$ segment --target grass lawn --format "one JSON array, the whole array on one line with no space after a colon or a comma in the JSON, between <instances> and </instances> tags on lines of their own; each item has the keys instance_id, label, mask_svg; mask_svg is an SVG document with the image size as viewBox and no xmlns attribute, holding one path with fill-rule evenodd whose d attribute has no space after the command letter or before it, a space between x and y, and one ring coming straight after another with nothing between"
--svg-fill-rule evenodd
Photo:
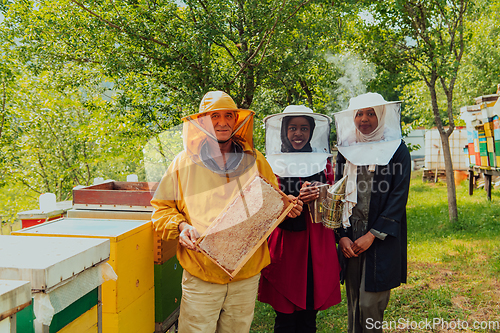
<instances>
[{"instance_id":1,"label":"grass lawn","mask_svg":"<svg viewBox=\"0 0 500 333\"><path fill-rule=\"evenodd\" d=\"M500 332L500 219L500 190L492 190L492 202L487 201L485 190L475 190L473 196L468 196L468 184L465 180L457 189L459 221L452 225L448 222L448 213L446 183L422 183L420 172L416 172L412 177L409 200L407 205L408 223L408 283L392 291L391 299L384 318L392 328L388 327L384 332ZM343 298L341 303L318 314L318 332L347 332L347 310L345 298L345 290L342 286ZM251 332L273 332L274 311L269 305L257 302L255 316ZM426 319L429 325L424 325Z\"/></svg>"}]
</instances>

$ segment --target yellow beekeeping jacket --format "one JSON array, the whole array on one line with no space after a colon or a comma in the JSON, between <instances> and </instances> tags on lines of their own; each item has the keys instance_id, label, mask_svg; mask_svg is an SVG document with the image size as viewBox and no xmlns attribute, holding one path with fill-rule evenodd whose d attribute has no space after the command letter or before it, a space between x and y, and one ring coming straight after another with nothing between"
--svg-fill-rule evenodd
<instances>
[{"instance_id":1,"label":"yellow beekeeping jacket","mask_svg":"<svg viewBox=\"0 0 500 333\"><path fill-rule=\"evenodd\" d=\"M245 150L243 160L237 170L229 174L221 174L215 173L184 151L179 154L171 164L161 181L151 203L154 208L152 217L155 230L161 234L164 240L176 240L179 236L178 225L184 221L194 226L201 235L218 215L245 184L257 171L271 183L278 186L276 178L271 168L261 153L254 150ZM227 274L202 253L190 250L177 243L177 256L180 263L190 274L208 282L223 284L248 278L257 274L270 263L270 257L266 240L231 281Z\"/></svg>"}]
</instances>

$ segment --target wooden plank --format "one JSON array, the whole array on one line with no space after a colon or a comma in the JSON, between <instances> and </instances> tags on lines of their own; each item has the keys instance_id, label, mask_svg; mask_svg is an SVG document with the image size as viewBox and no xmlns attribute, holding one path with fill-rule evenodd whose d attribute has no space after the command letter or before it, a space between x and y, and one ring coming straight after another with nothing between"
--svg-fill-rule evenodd
<instances>
[{"instance_id":1,"label":"wooden plank","mask_svg":"<svg viewBox=\"0 0 500 333\"><path fill-rule=\"evenodd\" d=\"M106 183L89 186L73 190L73 205L90 205L127 206L150 206L150 202L159 183L157 182L108 182Z\"/></svg>"}]
</instances>

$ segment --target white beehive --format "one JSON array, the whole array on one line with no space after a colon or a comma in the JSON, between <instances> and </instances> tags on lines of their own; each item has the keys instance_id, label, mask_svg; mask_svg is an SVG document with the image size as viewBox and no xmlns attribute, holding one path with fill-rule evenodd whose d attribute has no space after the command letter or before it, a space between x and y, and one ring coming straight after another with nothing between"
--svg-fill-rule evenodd
<instances>
[{"instance_id":1,"label":"white beehive","mask_svg":"<svg viewBox=\"0 0 500 333\"><path fill-rule=\"evenodd\" d=\"M432 170L445 170L444 158L441 140L439 133L437 129L427 130L425 134L425 168ZM466 129L455 129L449 138L451 156L454 170L467 170L469 166L468 156L464 154L464 148L467 144L467 133Z\"/></svg>"}]
</instances>

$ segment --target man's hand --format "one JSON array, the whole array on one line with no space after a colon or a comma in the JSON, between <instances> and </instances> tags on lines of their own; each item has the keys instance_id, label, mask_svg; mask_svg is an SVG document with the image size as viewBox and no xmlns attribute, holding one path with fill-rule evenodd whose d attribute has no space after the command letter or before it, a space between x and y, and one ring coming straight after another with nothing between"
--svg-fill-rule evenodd
<instances>
[{"instance_id":1,"label":"man's hand","mask_svg":"<svg viewBox=\"0 0 500 333\"><path fill-rule=\"evenodd\" d=\"M375 238L375 237L371 232L367 232L366 234L356 240L351 246L353 252L357 255L361 254L362 253L368 249L372 244Z\"/></svg>"},{"instance_id":2,"label":"man's hand","mask_svg":"<svg viewBox=\"0 0 500 333\"><path fill-rule=\"evenodd\" d=\"M319 197L319 191L318 187L314 186L310 186L311 182L307 181L305 182L304 182L300 190L300 193L298 199L299 199L304 203L308 203L315 200Z\"/></svg>"},{"instance_id":3,"label":"man's hand","mask_svg":"<svg viewBox=\"0 0 500 333\"><path fill-rule=\"evenodd\" d=\"M358 255L354 253L354 252L352 249L352 244L354 244L349 237L342 237L339 242L339 247L343 254L346 258L358 257Z\"/></svg>"},{"instance_id":4,"label":"man's hand","mask_svg":"<svg viewBox=\"0 0 500 333\"><path fill-rule=\"evenodd\" d=\"M303 209L303 202L297 198L292 195L288 195L288 198L295 202L295 204L288 214L286 215L290 218L293 218L298 217L301 213Z\"/></svg>"},{"instance_id":5,"label":"man's hand","mask_svg":"<svg viewBox=\"0 0 500 333\"><path fill-rule=\"evenodd\" d=\"M179 225L179 229L180 233L179 238L179 243L180 245L185 247L190 250L199 251L194 245L196 241L199 237L199 235L196 229L191 225L186 222L181 222Z\"/></svg>"}]
</instances>

